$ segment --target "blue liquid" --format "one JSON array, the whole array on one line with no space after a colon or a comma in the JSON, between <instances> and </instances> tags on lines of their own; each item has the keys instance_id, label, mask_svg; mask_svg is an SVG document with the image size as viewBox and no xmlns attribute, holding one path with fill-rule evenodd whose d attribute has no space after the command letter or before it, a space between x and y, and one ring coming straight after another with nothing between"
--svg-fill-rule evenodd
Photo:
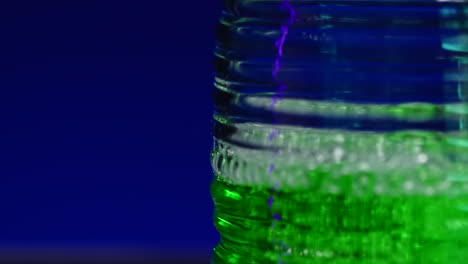
<instances>
[{"instance_id":1,"label":"blue liquid","mask_svg":"<svg viewBox=\"0 0 468 264\"><path fill-rule=\"evenodd\" d=\"M216 114L237 123L248 121L270 123L298 124L305 126L376 130L415 129L448 130L459 129L459 121L440 116L418 123L389 119L384 122L354 117L347 118L318 115L298 115L286 110L280 113L271 108L260 107L248 100L260 97L307 100L317 102L334 102L360 104L399 104L416 103L439 105L463 103L468 95L466 84L468 42L467 9L464 3L417 1L288 1L290 8L285 7L285 1L238 1L228 1L217 31L218 44L215 53L216 76L215 85Z\"/></svg>"}]
</instances>

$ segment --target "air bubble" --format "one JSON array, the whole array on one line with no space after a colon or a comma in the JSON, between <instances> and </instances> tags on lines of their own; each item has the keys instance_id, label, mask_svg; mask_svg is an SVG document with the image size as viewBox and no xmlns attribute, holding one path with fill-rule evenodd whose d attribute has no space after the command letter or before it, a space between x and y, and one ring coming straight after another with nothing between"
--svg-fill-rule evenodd
<instances>
[{"instance_id":1,"label":"air bubble","mask_svg":"<svg viewBox=\"0 0 468 264\"><path fill-rule=\"evenodd\" d=\"M407 180L404 184L404 189L409 192L410 191L414 189L414 185L415 185L413 181L408 180L408 182Z\"/></svg>"},{"instance_id":2,"label":"air bubble","mask_svg":"<svg viewBox=\"0 0 468 264\"><path fill-rule=\"evenodd\" d=\"M333 153L335 161L337 162L341 161L344 155L344 150L342 148L338 147L334 149Z\"/></svg>"},{"instance_id":3,"label":"air bubble","mask_svg":"<svg viewBox=\"0 0 468 264\"><path fill-rule=\"evenodd\" d=\"M418 153L417 159L418 163L419 163L423 164L427 162L428 160L429 159L427 154L423 153L419 154Z\"/></svg>"}]
</instances>

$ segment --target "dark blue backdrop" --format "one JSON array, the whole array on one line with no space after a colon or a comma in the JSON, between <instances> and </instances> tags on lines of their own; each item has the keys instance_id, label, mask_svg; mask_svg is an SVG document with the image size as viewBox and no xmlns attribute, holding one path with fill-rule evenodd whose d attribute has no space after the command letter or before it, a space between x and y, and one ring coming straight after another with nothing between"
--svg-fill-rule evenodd
<instances>
[{"instance_id":1,"label":"dark blue backdrop","mask_svg":"<svg viewBox=\"0 0 468 264\"><path fill-rule=\"evenodd\" d=\"M12 0L0 2L0 11L0 248L73 247L137 247L166 252L171 250L207 254L218 239L210 218L213 210L209 193L209 185L212 177L209 156L211 144L210 126L212 81L211 66L215 24L222 1L109 1L30 1Z\"/></svg>"}]
</instances>

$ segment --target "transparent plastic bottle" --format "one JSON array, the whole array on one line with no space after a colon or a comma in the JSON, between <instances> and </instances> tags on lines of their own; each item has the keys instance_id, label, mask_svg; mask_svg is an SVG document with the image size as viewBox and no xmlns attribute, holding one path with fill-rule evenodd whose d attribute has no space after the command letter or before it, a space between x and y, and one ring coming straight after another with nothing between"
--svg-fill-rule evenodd
<instances>
[{"instance_id":1,"label":"transparent plastic bottle","mask_svg":"<svg viewBox=\"0 0 468 264\"><path fill-rule=\"evenodd\" d=\"M463 264L468 260L468 72L468 6L464 1L380 0L375 1L251 0L226 0L218 28L215 54L214 129L215 144L212 154L212 163L215 174L211 192L216 205L215 224L221 235L221 240L214 252L213 264L257 263L410 264Z\"/></svg>"}]
</instances>

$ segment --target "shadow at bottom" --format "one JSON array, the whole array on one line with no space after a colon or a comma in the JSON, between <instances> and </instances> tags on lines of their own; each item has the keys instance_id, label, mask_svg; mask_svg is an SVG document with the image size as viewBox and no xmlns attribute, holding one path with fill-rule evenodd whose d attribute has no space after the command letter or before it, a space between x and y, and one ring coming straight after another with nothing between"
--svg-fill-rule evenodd
<instances>
[{"instance_id":1,"label":"shadow at bottom","mask_svg":"<svg viewBox=\"0 0 468 264\"><path fill-rule=\"evenodd\" d=\"M175 251L164 251L155 253L154 251L117 249L110 249L78 250L65 250L37 249L6 249L0 249L0 264L90 264L166 264L210 264L210 256L203 254L199 254L191 252Z\"/></svg>"}]
</instances>

